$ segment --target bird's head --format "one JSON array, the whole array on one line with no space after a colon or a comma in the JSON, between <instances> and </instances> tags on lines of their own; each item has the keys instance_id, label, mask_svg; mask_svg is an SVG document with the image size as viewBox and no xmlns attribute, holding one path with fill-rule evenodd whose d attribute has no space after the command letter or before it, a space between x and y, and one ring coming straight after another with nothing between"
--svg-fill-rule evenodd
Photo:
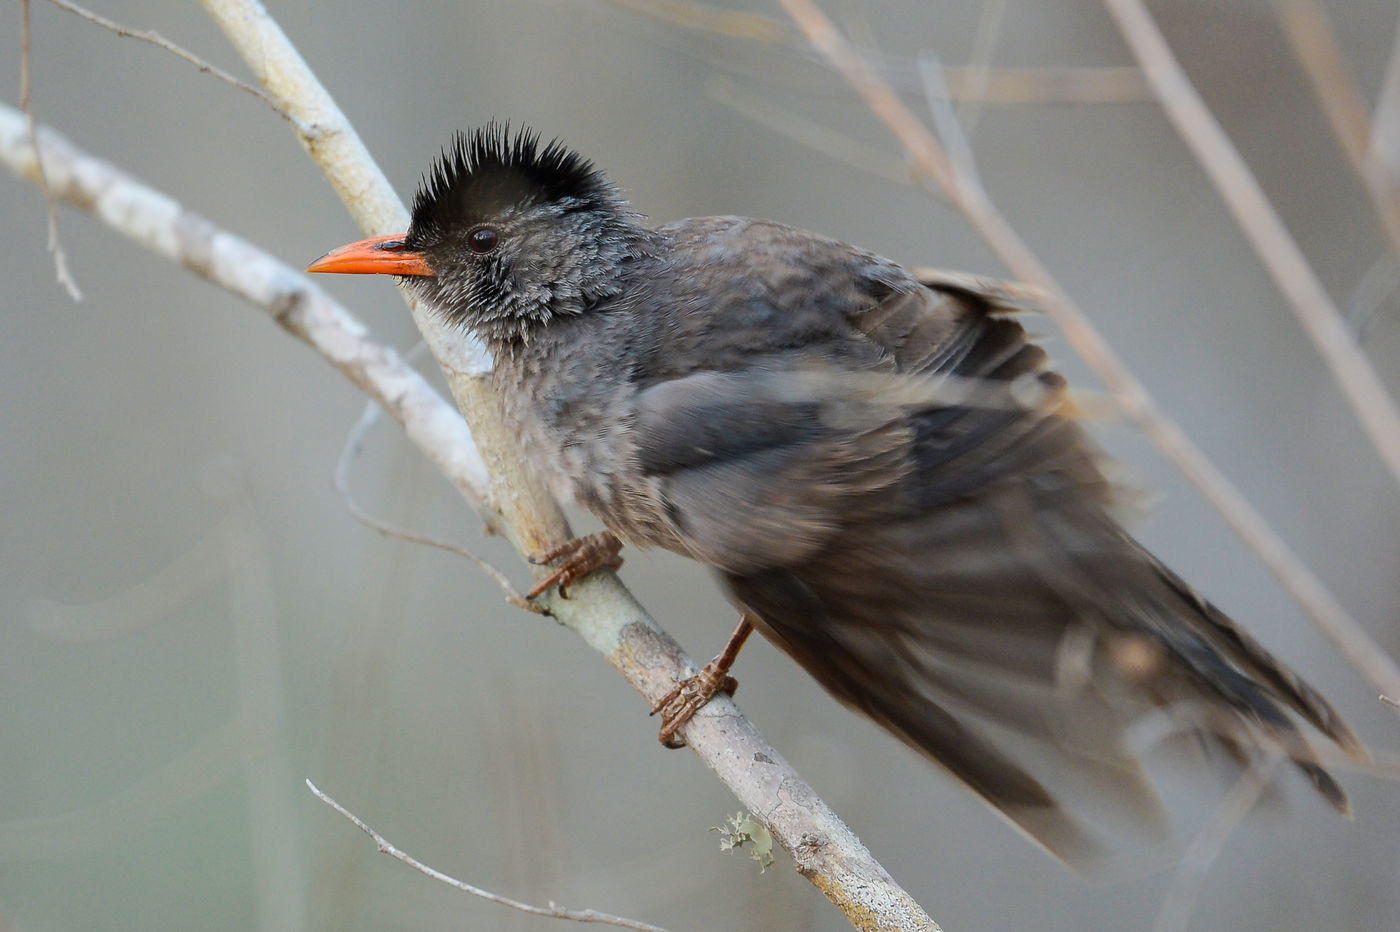
<instances>
[{"instance_id":1,"label":"bird's head","mask_svg":"<svg viewBox=\"0 0 1400 932\"><path fill-rule=\"evenodd\" d=\"M334 250L312 264L308 271L394 274L446 320L468 327L492 343L528 340L533 329L558 316L583 313L591 303L619 293L628 263L647 253L650 235L605 175L584 158L556 141L544 144L528 129L513 134L507 126L493 123L470 133L459 134L424 178L414 202L410 227L404 234L363 240Z\"/></svg>"}]
</instances>

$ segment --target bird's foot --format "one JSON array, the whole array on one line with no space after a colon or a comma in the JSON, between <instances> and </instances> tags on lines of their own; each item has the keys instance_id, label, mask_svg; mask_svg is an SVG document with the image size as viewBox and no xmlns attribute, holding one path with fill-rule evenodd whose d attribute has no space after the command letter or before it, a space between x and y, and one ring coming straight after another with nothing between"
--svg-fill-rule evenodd
<instances>
[{"instance_id":1,"label":"bird's foot","mask_svg":"<svg viewBox=\"0 0 1400 932\"><path fill-rule=\"evenodd\" d=\"M728 673L728 665L721 665L721 657L717 657L709 663L697 674L681 681L653 707L651 715L662 715L662 724L657 738L667 748L676 749L685 747L685 739L678 736L678 730L685 724L718 693L723 692L732 696L738 687L738 681Z\"/></svg>"},{"instance_id":2,"label":"bird's foot","mask_svg":"<svg viewBox=\"0 0 1400 932\"><path fill-rule=\"evenodd\" d=\"M663 745L672 749L684 747L686 742L676 734L691 718L720 691L732 696L738 688L738 681L728 674L747 639L754 630L754 623L748 614L744 614L720 654L713 659L696 675L683 680L653 707L651 715L662 714L663 720L658 738Z\"/></svg>"},{"instance_id":3,"label":"bird's foot","mask_svg":"<svg viewBox=\"0 0 1400 932\"><path fill-rule=\"evenodd\" d=\"M525 598L533 599L557 585L561 597L568 598L567 590L569 586L600 568L618 569L624 563L620 553L622 544L618 537L608 530L576 538L529 559L532 564L547 564L562 560L550 575L542 579L531 589Z\"/></svg>"}]
</instances>

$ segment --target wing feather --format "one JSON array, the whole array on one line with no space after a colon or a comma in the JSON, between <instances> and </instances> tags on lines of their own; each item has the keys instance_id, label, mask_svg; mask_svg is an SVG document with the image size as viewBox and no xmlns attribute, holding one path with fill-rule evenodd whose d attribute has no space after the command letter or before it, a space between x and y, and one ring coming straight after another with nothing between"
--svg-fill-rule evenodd
<instances>
[{"instance_id":1,"label":"wing feather","mask_svg":"<svg viewBox=\"0 0 1400 932\"><path fill-rule=\"evenodd\" d=\"M774 345L768 353L747 355L743 368L689 373L645 387L637 402L635 456L667 529L648 538L709 563L764 632L840 700L866 713L955 775L1041 844L1073 864L1089 865L1104 854L1098 839L1061 805L1061 786L1087 788L1108 808L1148 834L1161 832L1164 817L1130 736L1143 720L1166 713L1177 730L1198 734L1246 760L1259 745L1283 749L1333 804L1345 811L1346 796L1319 764L1296 719L1300 717L1350 751L1361 747L1323 698L1125 535L1113 519L1114 492L1095 448L1069 413L1064 383L1010 312L1024 309L1024 296L977 279L929 275L922 286L884 288L883 298L844 311L847 330L828 328L841 347Z\"/></svg>"}]
</instances>

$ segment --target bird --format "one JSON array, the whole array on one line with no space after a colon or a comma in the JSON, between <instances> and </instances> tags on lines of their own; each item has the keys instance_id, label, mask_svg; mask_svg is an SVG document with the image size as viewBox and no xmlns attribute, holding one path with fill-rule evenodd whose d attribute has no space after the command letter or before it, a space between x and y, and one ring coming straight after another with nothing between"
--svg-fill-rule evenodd
<instances>
[{"instance_id":1,"label":"bird","mask_svg":"<svg viewBox=\"0 0 1400 932\"><path fill-rule=\"evenodd\" d=\"M662 742L678 747L685 721L717 693L736 688L730 669L749 632L759 630L837 699L877 722L963 783L1036 843L1072 866L1098 862L1112 849L1064 798L1071 787L1152 833L1162 830L1162 804L1143 763L1142 734L1175 734L1237 769L1267 759L1290 761L1332 807L1349 816L1348 795L1319 761L1317 734L1361 761L1366 749L1324 697L1138 543L1120 522L1124 497L1075 408L1074 395L1021 322L1032 307L1024 289L971 274L918 271L834 239L767 220L716 215L649 227L603 170L560 141L495 121L455 136L419 185L407 232L350 243L319 258L308 271L393 274L447 326L472 332L490 349L503 418L554 491L587 507L607 528L538 556L558 567L531 595L621 563L621 544L663 548L707 565L740 612L740 624L719 656L660 702Z\"/></svg>"}]
</instances>

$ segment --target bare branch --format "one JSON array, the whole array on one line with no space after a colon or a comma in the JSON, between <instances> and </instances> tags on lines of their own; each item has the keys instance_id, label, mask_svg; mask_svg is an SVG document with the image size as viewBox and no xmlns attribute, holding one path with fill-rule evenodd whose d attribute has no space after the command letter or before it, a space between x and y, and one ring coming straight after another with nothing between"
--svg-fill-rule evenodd
<instances>
[{"instance_id":1,"label":"bare branch","mask_svg":"<svg viewBox=\"0 0 1400 932\"><path fill-rule=\"evenodd\" d=\"M1274 5L1297 57L1312 85L1321 107L1352 169L1362 181L1395 257L1400 260L1400 190L1389 168L1371 153L1370 144L1373 134L1367 103L1341 50L1325 9L1315 0L1274 0Z\"/></svg>"},{"instance_id":2,"label":"bare branch","mask_svg":"<svg viewBox=\"0 0 1400 932\"><path fill-rule=\"evenodd\" d=\"M1386 169L1393 177L1400 177L1400 25L1396 26L1392 39L1392 45L1377 101L1372 112L1373 133L1368 143L1368 157Z\"/></svg>"},{"instance_id":3,"label":"bare branch","mask_svg":"<svg viewBox=\"0 0 1400 932\"><path fill-rule=\"evenodd\" d=\"M57 280L74 302L82 302L83 296L69 270L65 251L59 238L56 212L43 161L36 161L36 182L41 191L46 206L48 225L48 236L47 247L53 258ZM32 31L30 0L21 0L21 77L20 108L24 114L29 140L32 147L37 149L36 130L31 97L31 63L30 52Z\"/></svg>"},{"instance_id":4,"label":"bare branch","mask_svg":"<svg viewBox=\"0 0 1400 932\"><path fill-rule=\"evenodd\" d=\"M820 10L808 0L778 0L816 48L826 56L907 149L923 172L936 181L1013 275L1041 289L1043 310L1053 320L1074 350L1101 379L1123 411L1204 495L1293 597L1372 684L1388 694L1400 695L1400 669L1189 437L1158 408L1154 400L992 202L986 191L955 169L941 146L894 93L854 51Z\"/></svg>"},{"instance_id":5,"label":"bare branch","mask_svg":"<svg viewBox=\"0 0 1400 932\"><path fill-rule=\"evenodd\" d=\"M1183 856L1154 923L1154 932L1183 932L1187 929L1207 873L1219 855L1230 834L1238 827L1268 786L1280 758L1275 754L1267 759L1253 762L1240 775L1204 825L1195 835Z\"/></svg>"},{"instance_id":6,"label":"bare branch","mask_svg":"<svg viewBox=\"0 0 1400 932\"><path fill-rule=\"evenodd\" d=\"M79 17L109 30L122 37L127 37L150 43L196 66L199 70L255 97L274 110L279 116L290 121L292 117L261 90L243 81L151 30L138 30L127 27L68 0L48 0L54 5Z\"/></svg>"},{"instance_id":7,"label":"bare branch","mask_svg":"<svg viewBox=\"0 0 1400 932\"><path fill-rule=\"evenodd\" d=\"M861 929L933 929L938 927L879 864L857 838L726 698L711 703L682 729L688 745L722 780L749 811L759 813L805 875ZM406 228L407 212L343 115L277 25L256 0L204 0L205 6L268 91L301 125L319 127L317 134L300 138L366 232L387 233ZM502 515L502 530L523 556L539 553L571 536L557 504L534 478L514 433L503 424L480 345L416 306L414 319L442 370L487 465L491 483L490 502ZM554 598L545 607L609 660L652 704L697 668L610 573L595 573L571 589L569 600Z\"/></svg>"},{"instance_id":8,"label":"bare branch","mask_svg":"<svg viewBox=\"0 0 1400 932\"><path fill-rule=\"evenodd\" d=\"M1151 83L1170 122L1206 172L1260 260L1328 366L1387 468L1400 484L1400 411L1298 246L1245 163L1190 82L1141 0L1104 0L1107 7Z\"/></svg>"},{"instance_id":9,"label":"bare branch","mask_svg":"<svg viewBox=\"0 0 1400 932\"><path fill-rule=\"evenodd\" d=\"M584 923L595 923L644 932L668 932L664 928L590 909L576 910L565 908L552 903L547 907L528 904L474 886L437 870L421 862L394 846L356 815L316 786L310 779L305 779L307 788L322 801L373 839L379 852L390 856L431 878L466 893L529 914Z\"/></svg>"},{"instance_id":10,"label":"bare branch","mask_svg":"<svg viewBox=\"0 0 1400 932\"><path fill-rule=\"evenodd\" d=\"M1393 256L1387 253L1378 258L1372 265L1356 282L1347 298L1346 307L1346 318L1359 343L1364 343L1371 325L1379 311L1390 302L1400 286L1400 267Z\"/></svg>"},{"instance_id":11,"label":"bare branch","mask_svg":"<svg viewBox=\"0 0 1400 932\"><path fill-rule=\"evenodd\" d=\"M1002 105L1108 105L1144 103L1151 100L1150 91L1140 71L1131 67L997 68L975 69L947 65L944 69L950 95L954 100Z\"/></svg>"},{"instance_id":12,"label":"bare branch","mask_svg":"<svg viewBox=\"0 0 1400 932\"><path fill-rule=\"evenodd\" d=\"M981 184L974 153L959 112L950 105L946 72L936 56L929 52L920 57L918 63L924 86L924 96L928 107L930 118L943 148L955 167L957 172L977 185Z\"/></svg>"},{"instance_id":13,"label":"bare branch","mask_svg":"<svg viewBox=\"0 0 1400 932\"><path fill-rule=\"evenodd\" d=\"M1104 105L1146 103L1154 99L1139 69L1131 67L1083 67L991 68L980 62L980 43L972 54L974 64L964 67L947 65L944 69L948 95L956 101L977 104L1016 105ZM780 20L757 13L736 11L693 0L604 0L613 5L695 32L803 51L808 48L800 35ZM902 91L918 92L921 82L916 63L891 58L883 63L889 68L884 78ZM995 34L997 23L989 20L978 36L986 38Z\"/></svg>"},{"instance_id":14,"label":"bare branch","mask_svg":"<svg viewBox=\"0 0 1400 932\"><path fill-rule=\"evenodd\" d=\"M912 180L907 160L869 145L859 138L845 135L814 121L809 120L735 84L721 76L712 76L706 81L705 90L707 96L731 108L741 115L777 133L845 165L893 183L908 185Z\"/></svg>"},{"instance_id":15,"label":"bare branch","mask_svg":"<svg viewBox=\"0 0 1400 932\"><path fill-rule=\"evenodd\" d=\"M36 133L55 196L88 211L116 231L266 311L277 324L313 347L403 425L409 437L478 509L485 510L489 493L485 467L461 418L416 371L404 363L393 350L368 339L364 325L302 274L242 239L223 230L103 161L84 154L58 134L41 127ZM15 174L38 184L38 160L21 114L0 104L0 162Z\"/></svg>"},{"instance_id":16,"label":"bare branch","mask_svg":"<svg viewBox=\"0 0 1400 932\"><path fill-rule=\"evenodd\" d=\"M477 566L501 588L506 602L520 609L538 614L547 614L542 607L521 595L501 570L476 554L459 545L403 529L383 521L363 509L354 498L349 485L349 471L351 463L359 453L363 439L378 420L383 409L376 402L369 402L357 423L348 434L334 473L334 486L347 510L355 519L369 528L389 537L439 549L463 558Z\"/></svg>"},{"instance_id":17,"label":"bare branch","mask_svg":"<svg viewBox=\"0 0 1400 932\"><path fill-rule=\"evenodd\" d=\"M791 44L794 38L791 31L780 21L766 15L734 10L692 0L607 0L617 6L662 20L686 29L707 32L728 37L773 44Z\"/></svg>"},{"instance_id":18,"label":"bare branch","mask_svg":"<svg viewBox=\"0 0 1400 932\"><path fill-rule=\"evenodd\" d=\"M961 131L969 139L974 133L985 97L994 49L1001 33L1008 4L1006 0L991 0L984 5L968 56L967 74L969 87L974 93L963 100L956 114ZM943 83L947 83L946 73L942 78Z\"/></svg>"},{"instance_id":19,"label":"bare branch","mask_svg":"<svg viewBox=\"0 0 1400 932\"><path fill-rule=\"evenodd\" d=\"M315 348L402 424L407 435L476 507L486 508L491 497L482 460L460 417L394 352L367 339L362 324L302 276L241 239L220 230L104 162L81 153L51 130L40 128L37 133L59 197L91 212L115 230L268 311L277 323ZM703 710L683 730L690 746L751 812L760 813L777 839L792 853L798 869L844 910L866 917L862 929L937 929L860 843L858 839L743 716L728 697L720 697ZM697 668L613 578L586 579L571 590L571 598L545 604L552 614L578 632L652 702ZM29 145L22 115L0 105L0 163L31 182L37 172L35 150Z\"/></svg>"}]
</instances>

